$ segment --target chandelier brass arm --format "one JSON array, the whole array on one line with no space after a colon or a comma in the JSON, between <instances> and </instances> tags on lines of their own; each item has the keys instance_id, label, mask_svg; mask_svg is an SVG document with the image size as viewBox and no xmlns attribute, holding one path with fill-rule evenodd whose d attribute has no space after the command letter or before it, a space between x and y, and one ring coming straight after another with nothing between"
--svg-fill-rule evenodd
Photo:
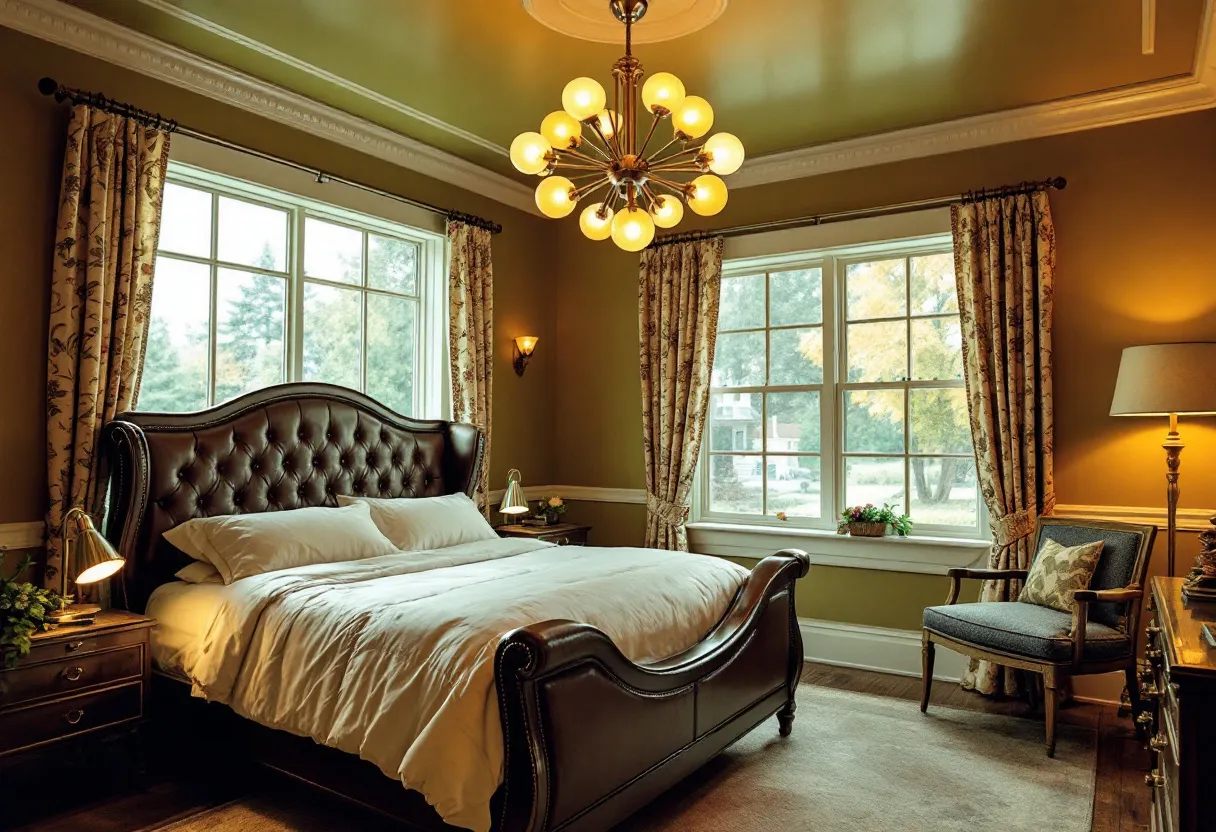
<instances>
[{"instance_id":1,"label":"chandelier brass arm","mask_svg":"<svg viewBox=\"0 0 1216 832\"><path fill-rule=\"evenodd\" d=\"M671 73L659 72L642 83L644 69L632 52L632 28L646 13L649 0L609 0L610 11L625 26L625 54L612 65L612 109L607 109L608 92L592 78L580 77L567 84L562 93L563 109L546 115L538 133L523 133L512 142L510 158L519 171L543 177L536 189L536 204L547 217L562 218L573 212L582 198L595 193L595 200L580 213L580 229L593 240L612 238L623 250L638 251L652 242L656 227L672 228L682 220L685 206L707 217L723 210L729 193L719 176L734 173L744 161L744 148L740 140L730 133L717 133L702 141L713 123L713 110L703 98L687 95L683 83ZM672 122L672 137L647 159L646 153L662 121ZM652 119L639 144L638 121L643 110L649 110ZM694 174L689 182L680 182L667 177L678 174ZM576 186L573 180L593 180ZM572 178L560 175L562 171L572 172ZM671 193L660 193L652 184Z\"/></svg>"}]
</instances>

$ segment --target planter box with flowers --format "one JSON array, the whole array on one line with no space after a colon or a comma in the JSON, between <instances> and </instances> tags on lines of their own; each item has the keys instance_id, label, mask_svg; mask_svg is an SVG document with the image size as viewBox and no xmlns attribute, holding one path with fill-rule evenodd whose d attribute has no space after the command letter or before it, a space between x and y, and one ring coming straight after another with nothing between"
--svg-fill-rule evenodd
<instances>
[{"instance_id":1,"label":"planter box with flowers","mask_svg":"<svg viewBox=\"0 0 1216 832\"><path fill-rule=\"evenodd\" d=\"M552 525L558 523L563 515L568 511L563 499L559 496L553 497L542 497L538 504L537 510L535 515L538 520L543 520L545 525Z\"/></svg>"},{"instance_id":2,"label":"planter box with flowers","mask_svg":"<svg viewBox=\"0 0 1216 832\"><path fill-rule=\"evenodd\" d=\"M897 536L906 537L912 529L912 521L908 515L896 514L893 505L885 504L881 509L871 504L846 508L841 514L842 518L837 527L838 534L848 534L852 536L873 537L881 537L886 535L888 526L892 528Z\"/></svg>"}]
</instances>

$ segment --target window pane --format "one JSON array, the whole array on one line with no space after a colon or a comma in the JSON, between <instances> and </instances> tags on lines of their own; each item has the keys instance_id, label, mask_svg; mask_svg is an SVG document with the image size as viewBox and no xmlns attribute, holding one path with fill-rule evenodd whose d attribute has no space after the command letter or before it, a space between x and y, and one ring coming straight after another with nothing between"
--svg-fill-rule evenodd
<instances>
[{"instance_id":1,"label":"window pane","mask_svg":"<svg viewBox=\"0 0 1216 832\"><path fill-rule=\"evenodd\" d=\"M219 202L217 257L222 261L277 271L287 271L287 240L288 212L221 196Z\"/></svg>"},{"instance_id":2,"label":"window pane","mask_svg":"<svg viewBox=\"0 0 1216 832\"><path fill-rule=\"evenodd\" d=\"M312 218L305 218L304 267L306 276L360 285L362 281L363 232Z\"/></svg>"},{"instance_id":3,"label":"window pane","mask_svg":"<svg viewBox=\"0 0 1216 832\"><path fill-rule=\"evenodd\" d=\"M761 274L752 276L724 278L721 283L719 322L718 327L720 331L753 328L761 328L765 326L764 304L765 300L765 276Z\"/></svg>"},{"instance_id":4,"label":"window pane","mask_svg":"<svg viewBox=\"0 0 1216 832\"><path fill-rule=\"evenodd\" d=\"M762 473L762 456L724 455L711 454L709 458L710 466L710 510L730 513L763 514Z\"/></svg>"},{"instance_id":5,"label":"window pane","mask_svg":"<svg viewBox=\"0 0 1216 832\"><path fill-rule=\"evenodd\" d=\"M217 280L217 333L215 387L215 401L220 402L258 388L283 382L285 378L284 332L286 279L219 268Z\"/></svg>"},{"instance_id":6,"label":"window pane","mask_svg":"<svg viewBox=\"0 0 1216 832\"><path fill-rule=\"evenodd\" d=\"M849 452L878 453L901 453L904 449L904 392L900 390L856 390L846 392L844 396L845 426L845 450Z\"/></svg>"},{"instance_id":7,"label":"window pane","mask_svg":"<svg viewBox=\"0 0 1216 832\"><path fill-rule=\"evenodd\" d=\"M916 523L936 525L960 526L974 528L977 524L976 510L977 490L973 458L912 458L911 463L913 485L910 515Z\"/></svg>"},{"instance_id":8,"label":"window pane","mask_svg":"<svg viewBox=\"0 0 1216 832\"><path fill-rule=\"evenodd\" d=\"M774 273L770 275L769 298L770 327L800 324L817 324L822 322L822 272L820 268Z\"/></svg>"},{"instance_id":9,"label":"window pane","mask_svg":"<svg viewBox=\"0 0 1216 832\"><path fill-rule=\"evenodd\" d=\"M735 451L760 450L761 440L761 395L757 393L747 394L711 394L711 420L710 451Z\"/></svg>"},{"instance_id":10,"label":"window pane","mask_svg":"<svg viewBox=\"0 0 1216 832\"><path fill-rule=\"evenodd\" d=\"M907 376L907 322L902 320L875 323L849 324L847 328L848 382L905 381Z\"/></svg>"},{"instance_id":11,"label":"window pane","mask_svg":"<svg viewBox=\"0 0 1216 832\"><path fill-rule=\"evenodd\" d=\"M880 506L893 503L902 513L905 493L904 478L904 467L905 461L903 457L874 458L847 458L845 467L846 491L846 507L869 504Z\"/></svg>"},{"instance_id":12,"label":"window pane","mask_svg":"<svg viewBox=\"0 0 1216 832\"><path fill-rule=\"evenodd\" d=\"M901 259L851 264L846 269L847 296L847 316L849 320L856 320L902 316L906 314L906 284L905 261Z\"/></svg>"},{"instance_id":13,"label":"window pane","mask_svg":"<svg viewBox=\"0 0 1216 832\"><path fill-rule=\"evenodd\" d=\"M368 282L371 287L410 294L417 294L418 245L410 242L369 234L368 243Z\"/></svg>"},{"instance_id":14,"label":"window pane","mask_svg":"<svg viewBox=\"0 0 1216 832\"><path fill-rule=\"evenodd\" d=\"M958 307L953 252L911 257L911 315L927 315L958 311Z\"/></svg>"},{"instance_id":15,"label":"window pane","mask_svg":"<svg viewBox=\"0 0 1216 832\"><path fill-rule=\"evenodd\" d=\"M151 309L151 319L140 391L137 406L138 410L179 412L198 410L207 407L210 301L210 267L162 256L157 258Z\"/></svg>"},{"instance_id":16,"label":"window pane","mask_svg":"<svg viewBox=\"0 0 1216 832\"><path fill-rule=\"evenodd\" d=\"M718 335L712 380L712 385L716 387L749 386L763 386L765 379L765 331Z\"/></svg>"},{"instance_id":17,"label":"window pane","mask_svg":"<svg viewBox=\"0 0 1216 832\"><path fill-rule=\"evenodd\" d=\"M369 294L367 298L367 342L366 393L399 413L412 416L414 396L413 378L415 363L416 337L415 333L416 303L412 300L381 295Z\"/></svg>"},{"instance_id":18,"label":"window pane","mask_svg":"<svg viewBox=\"0 0 1216 832\"><path fill-rule=\"evenodd\" d=\"M212 195L208 192L170 182L165 184L158 246L159 250L207 258L211 257Z\"/></svg>"},{"instance_id":19,"label":"window pane","mask_svg":"<svg viewBox=\"0 0 1216 832\"><path fill-rule=\"evenodd\" d=\"M823 381L823 354L822 331L820 327L772 330L769 334L770 340L770 374L769 383L773 385L801 385L818 384Z\"/></svg>"},{"instance_id":20,"label":"window pane","mask_svg":"<svg viewBox=\"0 0 1216 832\"><path fill-rule=\"evenodd\" d=\"M922 380L962 379L961 331L959 317L948 317L913 319L911 323L913 379Z\"/></svg>"},{"instance_id":21,"label":"window pane","mask_svg":"<svg viewBox=\"0 0 1216 832\"><path fill-rule=\"evenodd\" d=\"M911 423L911 451L918 453L954 453L969 454L973 452L965 390L961 388L940 389L914 389L909 392L909 404Z\"/></svg>"},{"instance_id":22,"label":"window pane","mask_svg":"<svg viewBox=\"0 0 1216 832\"><path fill-rule=\"evenodd\" d=\"M820 394L816 391L773 393L767 394L767 411L768 425L766 449L770 451L789 452L799 451L816 453L820 451Z\"/></svg>"},{"instance_id":23,"label":"window pane","mask_svg":"<svg viewBox=\"0 0 1216 832\"><path fill-rule=\"evenodd\" d=\"M361 352L361 291L306 283L304 291L303 352L303 378L339 385L360 390Z\"/></svg>"},{"instance_id":24,"label":"window pane","mask_svg":"<svg viewBox=\"0 0 1216 832\"><path fill-rule=\"evenodd\" d=\"M821 516L820 503L821 492L820 461L819 457L778 456L768 456L766 465L767 485L767 512L771 515L781 511L791 516L808 517L817 517Z\"/></svg>"}]
</instances>

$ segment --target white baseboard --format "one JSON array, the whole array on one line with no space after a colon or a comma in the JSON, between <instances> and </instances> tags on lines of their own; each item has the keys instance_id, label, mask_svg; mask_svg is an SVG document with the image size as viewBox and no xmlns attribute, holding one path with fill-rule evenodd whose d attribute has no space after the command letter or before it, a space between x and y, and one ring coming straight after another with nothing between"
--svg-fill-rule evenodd
<instances>
[{"instance_id":1,"label":"white baseboard","mask_svg":"<svg viewBox=\"0 0 1216 832\"><path fill-rule=\"evenodd\" d=\"M804 660L811 662L918 678L922 676L921 653L921 633L917 631L876 627L813 619L799 618L799 626L803 641ZM1074 698L1080 701L1117 704L1124 685L1122 673L1080 677L1073 680ZM934 680L958 683L967 667L967 657L940 645L935 657Z\"/></svg>"}]
</instances>

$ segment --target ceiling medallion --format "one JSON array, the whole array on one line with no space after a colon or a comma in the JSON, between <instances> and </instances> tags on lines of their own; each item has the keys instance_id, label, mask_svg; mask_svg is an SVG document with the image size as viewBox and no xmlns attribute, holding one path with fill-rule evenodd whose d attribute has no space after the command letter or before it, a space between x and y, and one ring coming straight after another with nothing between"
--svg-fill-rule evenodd
<instances>
[{"instance_id":1,"label":"ceiling medallion","mask_svg":"<svg viewBox=\"0 0 1216 832\"><path fill-rule=\"evenodd\" d=\"M619 30L611 19L603 13L604 0L522 0L523 7L531 16L549 28L568 36L603 43L616 43L619 39ZM639 44L657 43L690 35L714 22L726 9L729 0L664 0L661 6L651 11L645 25L635 35L634 41Z\"/></svg>"},{"instance_id":2,"label":"ceiling medallion","mask_svg":"<svg viewBox=\"0 0 1216 832\"><path fill-rule=\"evenodd\" d=\"M639 87L644 68L632 54L632 25L647 13L647 0L608 0L609 9L625 25L625 56L614 63L613 109L608 109L605 88L592 78L579 77L566 84L562 94L563 109L549 114L541 123L540 132L524 132L514 139L510 149L511 161L519 171L544 177L535 193L540 212L553 219L568 216L584 196L595 194L580 216L580 228L590 240L612 239L621 249L639 251L651 243L656 227L671 228L681 222L685 202L692 211L705 217L720 213L728 199L726 184L715 174L728 175L738 170L744 159L743 143L731 133L717 133L701 144L696 143L712 126L713 110L704 98L686 95L683 83L671 73L658 72ZM646 156L660 121L671 119L673 138ZM638 139L639 91L642 104L653 118L639 145ZM573 171L570 176L552 175L556 169ZM686 175L696 175L689 182L678 181Z\"/></svg>"}]
</instances>

